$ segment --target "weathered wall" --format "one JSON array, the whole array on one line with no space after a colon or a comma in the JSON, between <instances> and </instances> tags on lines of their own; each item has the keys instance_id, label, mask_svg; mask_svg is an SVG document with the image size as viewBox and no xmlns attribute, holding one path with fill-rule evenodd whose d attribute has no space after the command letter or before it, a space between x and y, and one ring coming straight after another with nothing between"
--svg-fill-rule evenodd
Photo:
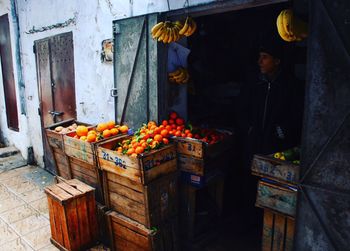
<instances>
[{"instance_id":1,"label":"weathered wall","mask_svg":"<svg viewBox=\"0 0 350 251\"><path fill-rule=\"evenodd\" d=\"M7 125L6 108L5 109L4 93L2 76L2 72L0 69L0 126L2 135L6 144L9 145L15 145L21 152L24 157L27 158L27 147L32 145L31 139L28 135L28 127L27 118L25 114L25 110L22 109L21 106L19 90L19 68L20 62L16 58L16 53L18 53L16 46L16 38L18 33L16 23L15 15L14 11L12 7L13 2L9 0L0 0L0 16L8 14L10 30L11 44L11 51L13 59L13 66L14 74L13 72L16 88L16 93L17 105L19 124L19 132L14 131L8 129ZM25 102L25 100L21 102Z\"/></svg>"},{"instance_id":2,"label":"weathered wall","mask_svg":"<svg viewBox=\"0 0 350 251\"><path fill-rule=\"evenodd\" d=\"M152 0L146 1L118 0L114 1L110 0L38 0L34 1L16 0L21 40L21 51L23 71L23 78L25 85L25 93L27 116L21 115L20 120L20 132L16 133L6 129L6 119L3 111L1 116L1 129L4 133L4 137L11 143L15 145L26 155L27 147L33 145L35 156L39 163L43 165L42 158L43 152L40 119L38 112L39 102L36 71L35 56L33 52L33 44L36 40L62 33L72 31L74 43L75 84L77 115L78 120L90 123L96 123L100 121L114 119L114 103L109 94L110 90L113 86L113 73L112 64L100 63L101 41L108 38L112 38L112 21L118 19L150 13L167 11L182 8L188 4L192 6L215 1L181 0ZM74 19L73 23L63 28L59 28L28 34L31 29L38 30L43 27L48 27L59 23L63 23L70 19ZM0 0L0 14L11 13L11 8L10 0ZM0 109L4 111L4 103L2 97Z\"/></svg>"}]
</instances>

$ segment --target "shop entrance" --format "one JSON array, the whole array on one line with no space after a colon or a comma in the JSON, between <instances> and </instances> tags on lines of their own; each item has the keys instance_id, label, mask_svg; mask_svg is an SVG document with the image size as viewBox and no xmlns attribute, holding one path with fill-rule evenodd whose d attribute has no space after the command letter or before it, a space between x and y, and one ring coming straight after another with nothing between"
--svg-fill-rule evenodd
<instances>
[{"instance_id":1,"label":"shop entrance","mask_svg":"<svg viewBox=\"0 0 350 251\"><path fill-rule=\"evenodd\" d=\"M251 148L249 139L245 134L248 129L245 121L249 115L255 93L245 92L260 81L260 72L258 61L260 47L279 39L280 51L283 70L295 79L295 85L298 92L301 107L304 98L302 90L305 82L306 48L304 43L284 43L278 35L276 27L276 19L281 10L291 7L289 3L281 3L266 6L212 15L192 17L198 26L197 31L185 41L178 42L190 50L187 60L187 66L191 79L187 86L173 84L169 84L169 110L175 110L194 125L206 128L222 128L234 131L235 141L230 157L224 164L225 168L225 184L223 192L223 205L220 217L205 227L203 231L194 239L203 243L196 246L199 250L205 246L209 250L261 250L262 242L264 210L255 206L258 178L251 174L251 163L252 153L263 153ZM208 200L208 189L203 189L197 193L196 202L198 206L196 210L197 218L204 222L211 212L216 210L213 201ZM302 116L298 116L295 122L301 129L302 121ZM292 147L300 146L301 135L299 135ZM282 237L281 249L286 246L286 237ZM271 154L275 152L265 152L263 154ZM302 107L295 108L302 112ZM177 16L174 20L182 19Z\"/></svg>"}]
</instances>

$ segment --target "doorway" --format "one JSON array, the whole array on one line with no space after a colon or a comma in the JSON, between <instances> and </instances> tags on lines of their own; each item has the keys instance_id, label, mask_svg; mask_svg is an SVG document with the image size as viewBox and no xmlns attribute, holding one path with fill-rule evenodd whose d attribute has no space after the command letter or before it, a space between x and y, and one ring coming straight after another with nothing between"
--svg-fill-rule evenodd
<instances>
[{"instance_id":1,"label":"doorway","mask_svg":"<svg viewBox=\"0 0 350 251\"><path fill-rule=\"evenodd\" d=\"M36 57L36 64L38 80L39 99L40 101L39 113L41 118L41 122L44 148L44 159L45 169L56 174L56 168L54 163L52 162L53 158L45 134L45 128L55 123L72 118L76 118L75 80L74 71L74 61L73 38L72 32L68 32L43 39L34 42L34 50Z\"/></svg>"}]
</instances>

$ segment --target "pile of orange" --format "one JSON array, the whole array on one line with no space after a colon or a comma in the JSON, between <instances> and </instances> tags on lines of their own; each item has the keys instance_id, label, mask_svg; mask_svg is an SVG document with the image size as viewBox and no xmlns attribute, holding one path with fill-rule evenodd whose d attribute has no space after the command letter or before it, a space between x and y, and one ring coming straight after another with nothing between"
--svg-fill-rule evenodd
<instances>
[{"instance_id":1,"label":"pile of orange","mask_svg":"<svg viewBox=\"0 0 350 251\"><path fill-rule=\"evenodd\" d=\"M132 137L124 140L120 143L118 148L116 149L117 153L126 154L133 157L137 157L137 155L143 153L148 152L154 149L158 149L165 145L169 144L169 136L170 136L169 132L164 125L157 125L155 121L151 121L145 124L139 129L138 129Z\"/></svg>"},{"instance_id":2,"label":"pile of orange","mask_svg":"<svg viewBox=\"0 0 350 251\"><path fill-rule=\"evenodd\" d=\"M96 142L102 139L108 138L115 135L127 133L129 128L125 125L116 125L114 121L108 121L110 122L99 123L95 129L93 128L89 128L85 126L81 125L77 127L76 131L76 135L73 137L84 141L91 142Z\"/></svg>"}]
</instances>

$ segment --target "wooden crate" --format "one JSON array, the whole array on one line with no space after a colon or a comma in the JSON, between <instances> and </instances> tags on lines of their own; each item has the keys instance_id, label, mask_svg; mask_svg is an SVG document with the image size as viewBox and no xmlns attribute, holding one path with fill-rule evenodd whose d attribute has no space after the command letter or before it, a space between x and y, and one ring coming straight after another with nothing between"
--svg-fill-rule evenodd
<instances>
[{"instance_id":1,"label":"wooden crate","mask_svg":"<svg viewBox=\"0 0 350 251\"><path fill-rule=\"evenodd\" d=\"M62 177L66 179L70 179L72 177L71 175L68 157L65 153L64 150L64 143L63 138L65 134L59 133L54 130L57 126L61 126L66 127L71 125L75 123L79 125L91 126L87 124L82 122L77 121L74 119L70 119L68 120L62 121L58 123L56 123L45 128L45 133L50 147L53 154L54 162L56 164L57 174Z\"/></svg>"},{"instance_id":2,"label":"wooden crate","mask_svg":"<svg viewBox=\"0 0 350 251\"><path fill-rule=\"evenodd\" d=\"M136 158L121 154L115 151L119 143L126 138L111 139L101 144L97 148L97 155L100 169L110 172L112 172L136 182L146 184L159 177L177 170L176 150L174 145L170 144L158 149L147 153L141 154Z\"/></svg>"},{"instance_id":3,"label":"wooden crate","mask_svg":"<svg viewBox=\"0 0 350 251\"><path fill-rule=\"evenodd\" d=\"M296 165L289 161L285 161L274 158L272 156L260 155L254 155L251 168L253 174L258 176L265 177L284 183L296 184L299 182L300 168L298 165Z\"/></svg>"},{"instance_id":4,"label":"wooden crate","mask_svg":"<svg viewBox=\"0 0 350 251\"><path fill-rule=\"evenodd\" d=\"M295 222L294 218L265 209L264 212L264 221L262 239L262 251L292 251L293 249L294 230L295 226Z\"/></svg>"},{"instance_id":5,"label":"wooden crate","mask_svg":"<svg viewBox=\"0 0 350 251\"><path fill-rule=\"evenodd\" d=\"M112 243L111 248L112 250L125 251L135 250L152 251L174 251L179 250L178 243L178 220L175 216L175 218L163 223L163 225L156 229L149 229L142 225L124 216L113 211L108 213L108 218Z\"/></svg>"},{"instance_id":6,"label":"wooden crate","mask_svg":"<svg viewBox=\"0 0 350 251\"><path fill-rule=\"evenodd\" d=\"M52 243L61 250L83 250L95 244L98 236L98 229L96 215L94 192L93 188L75 179L71 180L68 180L46 187L45 191L47 195L49 211L51 232L52 237L51 238Z\"/></svg>"},{"instance_id":7,"label":"wooden crate","mask_svg":"<svg viewBox=\"0 0 350 251\"><path fill-rule=\"evenodd\" d=\"M97 201L96 206L97 217L98 227L98 240L102 243L107 246L110 246L111 243L109 237L110 237L109 232L107 218L107 212L109 212L109 210L107 206L99 203Z\"/></svg>"},{"instance_id":8,"label":"wooden crate","mask_svg":"<svg viewBox=\"0 0 350 251\"><path fill-rule=\"evenodd\" d=\"M177 152L185 155L190 156L201 159L210 158L214 158L232 147L233 141L233 133L225 130L220 130L227 134L224 139L213 144L209 144L198 139L190 138L174 137L173 139L176 144Z\"/></svg>"},{"instance_id":9,"label":"wooden crate","mask_svg":"<svg viewBox=\"0 0 350 251\"><path fill-rule=\"evenodd\" d=\"M144 225L149 228L153 227L157 227L166 220L178 214L178 173L176 172L171 173L152 181L146 185L143 185L111 171L103 171L103 182L106 206Z\"/></svg>"},{"instance_id":10,"label":"wooden crate","mask_svg":"<svg viewBox=\"0 0 350 251\"><path fill-rule=\"evenodd\" d=\"M101 144L107 140L112 139L117 139L126 137L126 135L124 134L114 136L108 139L104 139L97 142L90 143L73 137L77 134L74 132L64 135L64 147L65 153L70 157L68 157L70 165L71 173L72 178L78 179L92 186L96 189L96 200L104 205L104 199L102 185L102 175L100 170L98 169L97 164L96 150L99 144ZM93 129L92 126L89 130Z\"/></svg>"},{"instance_id":11,"label":"wooden crate","mask_svg":"<svg viewBox=\"0 0 350 251\"><path fill-rule=\"evenodd\" d=\"M284 214L289 215L294 217L296 212L297 194L297 189L298 188L278 183L272 183L264 181L259 181L258 184L256 203L257 208L258 207L271 209Z\"/></svg>"},{"instance_id":12,"label":"wooden crate","mask_svg":"<svg viewBox=\"0 0 350 251\"><path fill-rule=\"evenodd\" d=\"M180 183L180 221L182 229L181 236L185 241L193 241L202 235L211 230L210 224L217 221L222 212L223 204L224 180L224 175L218 175L207 183L204 187L198 188L188 184ZM201 202L198 198L202 198ZM204 197L206 201L203 201ZM198 205L202 205L202 208ZM205 213L202 212L204 209Z\"/></svg>"}]
</instances>

